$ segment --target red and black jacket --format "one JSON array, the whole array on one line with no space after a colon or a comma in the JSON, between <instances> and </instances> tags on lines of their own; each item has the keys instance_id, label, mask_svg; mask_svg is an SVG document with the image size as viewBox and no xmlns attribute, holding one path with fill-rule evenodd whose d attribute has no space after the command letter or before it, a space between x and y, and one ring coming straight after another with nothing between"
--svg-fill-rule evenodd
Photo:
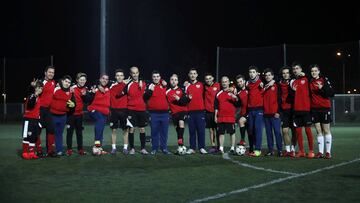
<instances>
[{"instance_id":1,"label":"red and black jacket","mask_svg":"<svg viewBox=\"0 0 360 203\"><path fill-rule=\"evenodd\" d=\"M240 104L239 101L238 101L230 95L232 93L222 90L221 91L217 93L214 103L214 109L218 111L217 114L217 122L220 123L235 123L236 119L235 116L236 110L236 106Z\"/></svg>"},{"instance_id":2,"label":"red and black jacket","mask_svg":"<svg viewBox=\"0 0 360 203\"><path fill-rule=\"evenodd\" d=\"M280 89L276 83L273 84L273 85L266 88L264 88L264 116L271 117L280 112L281 104Z\"/></svg>"},{"instance_id":3,"label":"red and black jacket","mask_svg":"<svg viewBox=\"0 0 360 203\"><path fill-rule=\"evenodd\" d=\"M325 111L329 111L331 108L331 104L330 97L334 97L334 91L327 77L320 77L317 79L313 79L315 78L310 79L310 86L311 104L311 108L312 110ZM320 83L323 87L319 90L317 83Z\"/></svg>"},{"instance_id":4,"label":"red and black jacket","mask_svg":"<svg viewBox=\"0 0 360 203\"><path fill-rule=\"evenodd\" d=\"M204 101L203 97L204 93L204 88L202 83L198 81L196 82L191 84L191 83L187 86L185 88L185 93L188 95L192 95L192 97L187 106L187 108L189 112L194 111L204 111L205 107L204 106Z\"/></svg>"},{"instance_id":5,"label":"red and black jacket","mask_svg":"<svg viewBox=\"0 0 360 203\"><path fill-rule=\"evenodd\" d=\"M25 107L25 111L23 117L25 119L40 119L40 96L36 96L34 95L36 94L32 93L26 98L24 105ZM31 87L30 89L33 91L30 92L35 92L33 90L35 88Z\"/></svg>"},{"instance_id":6,"label":"red and black jacket","mask_svg":"<svg viewBox=\"0 0 360 203\"><path fill-rule=\"evenodd\" d=\"M282 80L278 82L279 91L280 91L281 107L280 111L283 111L292 110L293 106L294 98L294 91L291 89L290 84L290 80Z\"/></svg>"},{"instance_id":7,"label":"red and black jacket","mask_svg":"<svg viewBox=\"0 0 360 203\"><path fill-rule=\"evenodd\" d=\"M295 91L294 94L294 103L293 108L295 112L309 112L310 110L310 100L309 85L308 78L305 76L300 76L295 79L291 80L290 84L291 88Z\"/></svg>"},{"instance_id":8,"label":"red and black jacket","mask_svg":"<svg viewBox=\"0 0 360 203\"><path fill-rule=\"evenodd\" d=\"M56 84L54 80L44 80L42 81L43 85L43 90L41 95L40 96L40 106L42 107L49 108L53 98L54 91Z\"/></svg>"},{"instance_id":9,"label":"red and black jacket","mask_svg":"<svg viewBox=\"0 0 360 203\"><path fill-rule=\"evenodd\" d=\"M95 93L90 93L91 98L90 101L91 101L88 106L87 108L89 112L96 111L97 111L105 115L108 115L110 112L109 107L110 109L110 91L109 87L106 86L102 88L104 88L104 92L100 91L97 87L95 90Z\"/></svg>"},{"instance_id":10,"label":"red and black jacket","mask_svg":"<svg viewBox=\"0 0 360 203\"><path fill-rule=\"evenodd\" d=\"M75 85L71 88L73 89L73 93L75 98L76 105L75 110L73 114L74 115L76 116L83 115L84 103L85 103L84 94L82 93L85 93L85 96L88 91L87 87L86 86L80 87L79 85Z\"/></svg>"},{"instance_id":11,"label":"red and black jacket","mask_svg":"<svg viewBox=\"0 0 360 203\"><path fill-rule=\"evenodd\" d=\"M145 100L147 104L147 108L149 112L154 112L161 113L168 112L169 108L169 107L166 95L166 87L159 83L160 84L156 84L152 83L154 86L154 90L150 90L148 86L143 96L144 102Z\"/></svg>"},{"instance_id":12,"label":"red and black jacket","mask_svg":"<svg viewBox=\"0 0 360 203\"><path fill-rule=\"evenodd\" d=\"M248 90L244 89L240 90L239 89L237 96L238 94L238 97L241 103L240 112L240 116L245 116L247 115L248 95Z\"/></svg>"},{"instance_id":13,"label":"red and black jacket","mask_svg":"<svg viewBox=\"0 0 360 203\"><path fill-rule=\"evenodd\" d=\"M110 100L110 104L111 108L116 109L127 109L127 99L128 101L127 95L123 94L121 94L124 90L126 88L126 84L123 82L120 83L116 82L110 86L110 95L111 99Z\"/></svg>"},{"instance_id":14,"label":"red and black jacket","mask_svg":"<svg viewBox=\"0 0 360 203\"><path fill-rule=\"evenodd\" d=\"M170 109L172 115L173 115L180 112L187 112L187 105L190 100L189 99L181 88L177 87L175 88L171 88L166 91L166 94ZM176 95L181 98L178 100L175 99L174 95Z\"/></svg>"},{"instance_id":15,"label":"red and black jacket","mask_svg":"<svg viewBox=\"0 0 360 203\"><path fill-rule=\"evenodd\" d=\"M204 85L204 100L205 110L208 112L213 112L215 111L214 106L214 101L217 93L221 90L220 88L220 84L218 82L214 82L212 85L208 86L209 85Z\"/></svg>"},{"instance_id":16,"label":"red and black jacket","mask_svg":"<svg viewBox=\"0 0 360 203\"><path fill-rule=\"evenodd\" d=\"M73 93L71 91L70 93L70 88L66 88L66 89L60 86L54 89L54 92L52 101L50 105L50 112L55 115L64 115L68 113L73 113L74 109L75 111L76 103L75 98ZM67 105L68 100L70 100L74 102L75 104L75 106L71 108Z\"/></svg>"},{"instance_id":17,"label":"red and black jacket","mask_svg":"<svg viewBox=\"0 0 360 203\"><path fill-rule=\"evenodd\" d=\"M142 81L142 86L140 89L139 82L141 81L136 82L134 81L130 81L124 89L119 95L122 94L126 94L127 96L127 107L129 110L140 111L146 111L146 105L144 100L143 97L144 94L146 89L146 82Z\"/></svg>"}]
</instances>

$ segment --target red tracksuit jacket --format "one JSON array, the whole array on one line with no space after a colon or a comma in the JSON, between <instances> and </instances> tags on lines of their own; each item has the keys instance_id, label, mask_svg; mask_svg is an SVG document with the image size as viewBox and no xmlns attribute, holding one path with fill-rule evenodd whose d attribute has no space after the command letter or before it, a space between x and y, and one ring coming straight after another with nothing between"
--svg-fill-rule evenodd
<instances>
[{"instance_id":1,"label":"red tracksuit jacket","mask_svg":"<svg viewBox=\"0 0 360 203\"><path fill-rule=\"evenodd\" d=\"M94 97L92 101L88 107L88 111L97 111L105 115L108 115L110 112L109 107L110 109L110 90L108 87L104 87L105 92L104 93L97 89L94 95Z\"/></svg>"},{"instance_id":2,"label":"red tracksuit jacket","mask_svg":"<svg viewBox=\"0 0 360 203\"><path fill-rule=\"evenodd\" d=\"M24 106L25 104L25 112L23 116L26 119L39 119L40 117L40 97L35 97L34 93L33 95L32 93L26 100Z\"/></svg>"},{"instance_id":3,"label":"red tracksuit jacket","mask_svg":"<svg viewBox=\"0 0 360 203\"><path fill-rule=\"evenodd\" d=\"M323 77L321 77L317 79L311 79L310 83L311 103L311 109L323 110L327 110L328 111L331 107L331 103L330 99L333 95L333 91L330 83L327 78ZM319 89L317 85L319 83L323 85L322 89Z\"/></svg>"},{"instance_id":4,"label":"red tracksuit jacket","mask_svg":"<svg viewBox=\"0 0 360 203\"><path fill-rule=\"evenodd\" d=\"M271 86L264 90L264 115L269 116L274 116L275 113L279 113L279 108L278 93L279 93L277 84L275 84Z\"/></svg>"},{"instance_id":5,"label":"red tracksuit jacket","mask_svg":"<svg viewBox=\"0 0 360 203\"><path fill-rule=\"evenodd\" d=\"M184 97L186 97L181 88L178 87L174 89L171 88L166 91L167 98L170 108L172 116L173 115L180 112L186 112L187 110L186 102L183 101L187 99ZM180 97L180 99L178 102L175 98L174 95L176 95Z\"/></svg>"},{"instance_id":6,"label":"red tracksuit jacket","mask_svg":"<svg viewBox=\"0 0 360 203\"><path fill-rule=\"evenodd\" d=\"M66 91L59 87L56 87L54 91L54 92L51 104L50 105L50 112L53 114L59 115L63 115L67 113L69 110L69 108L67 106L67 101L72 99L72 92L71 94L70 90L66 90Z\"/></svg>"},{"instance_id":7,"label":"red tracksuit jacket","mask_svg":"<svg viewBox=\"0 0 360 203\"><path fill-rule=\"evenodd\" d=\"M263 109L263 88L259 86L262 82L260 78L259 78L254 82L252 82L248 81L246 87L247 85L248 93L249 93L248 98L248 110Z\"/></svg>"},{"instance_id":8,"label":"red tracksuit jacket","mask_svg":"<svg viewBox=\"0 0 360 203\"><path fill-rule=\"evenodd\" d=\"M166 87L165 87L160 84L154 84L154 90L147 89L144 95L144 100L147 101L147 109L151 112L168 112L169 107L166 95Z\"/></svg>"},{"instance_id":9,"label":"red tracksuit jacket","mask_svg":"<svg viewBox=\"0 0 360 203\"><path fill-rule=\"evenodd\" d=\"M146 111L146 105L144 101L143 96L146 88L146 84L143 80L142 83L142 88L140 88L139 83L140 82L137 82L131 81L124 90L124 93L127 94L127 107L129 110L142 111Z\"/></svg>"},{"instance_id":10,"label":"red tracksuit jacket","mask_svg":"<svg viewBox=\"0 0 360 203\"><path fill-rule=\"evenodd\" d=\"M186 88L185 91L187 95L192 95L192 99L190 101L187 106L188 111L203 111L204 109L204 101L203 97L204 93L204 88L202 83L197 81L197 82L193 84L189 84Z\"/></svg>"},{"instance_id":11,"label":"red tracksuit jacket","mask_svg":"<svg viewBox=\"0 0 360 203\"><path fill-rule=\"evenodd\" d=\"M212 86L204 85L205 89L205 99L204 103L205 107L205 110L209 112L214 112L214 103L216 95L220 90L220 84L217 82L216 82L211 85Z\"/></svg>"},{"instance_id":12,"label":"red tracksuit jacket","mask_svg":"<svg viewBox=\"0 0 360 203\"><path fill-rule=\"evenodd\" d=\"M295 90L294 97L294 111L299 112L309 112L310 110L310 103L309 90L309 86L308 79L304 76L300 77L299 77L296 79L291 80L290 84L291 88Z\"/></svg>"},{"instance_id":13,"label":"red tracksuit jacket","mask_svg":"<svg viewBox=\"0 0 360 203\"><path fill-rule=\"evenodd\" d=\"M116 82L117 83L113 83L110 87L110 94L111 98L110 100L111 108L118 109L127 109L127 95L121 94L126 86L127 85L123 82L120 83Z\"/></svg>"},{"instance_id":14,"label":"red tracksuit jacket","mask_svg":"<svg viewBox=\"0 0 360 203\"><path fill-rule=\"evenodd\" d=\"M50 81L44 80L42 81L43 85L43 90L41 95L40 96L40 106L43 107L50 107L50 105L52 101L53 96L55 87L56 84L54 80L48 80Z\"/></svg>"},{"instance_id":15,"label":"red tracksuit jacket","mask_svg":"<svg viewBox=\"0 0 360 203\"><path fill-rule=\"evenodd\" d=\"M74 85L73 88L73 92L75 99L76 105L75 110L73 115L79 116L77 115L83 115L84 102L82 98L82 93L83 91L87 92L87 87L79 87L78 85Z\"/></svg>"},{"instance_id":16,"label":"red tracksuit jacket","mask_svg":"<svg viewBox=\"0 0 360 203\"><path fill-rule=\"evenodd\" d=\"M240 99L241 103L240 112L240 116L246 116L247 112L248 94L248 90L244 89L245 90L240 90L238 93L238 98Z\"/></svg>"},{"instance_id":17,"label":"red tracksuit jacket","mask_svg":"<svg viewBox=\"0 0 360 203\"><path fill-rule=\"evenodd\" d=\"M220 123L235 123L235 119L236 107L235 108L236 99L231 96L230 97L230 93L222 90L219 92L218 92L216 96L214 105L216 110L218 110L217 117L217 122Z\"/></svg>"},{"instance_id":18,"label":"red tracksuit jacket","mask_svg":"<svg viewBox=\"0 0 360 203\"><path fill-rule=\"evenodd\" d=\"M293 102L290 92L291 94L291 90L292 91L290 87L290 80L281 80L278 84L278 85L280 89L281 95L281 110L288 110L292 109Z\"/></svg>"}]
</instances>

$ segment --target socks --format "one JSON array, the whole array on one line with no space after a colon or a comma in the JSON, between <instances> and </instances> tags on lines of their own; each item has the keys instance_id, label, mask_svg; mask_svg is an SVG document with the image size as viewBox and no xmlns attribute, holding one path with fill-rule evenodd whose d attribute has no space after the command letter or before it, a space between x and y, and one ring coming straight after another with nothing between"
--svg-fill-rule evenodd
<instances>
[{"instance_id":1,"label":"socks","mask_svg":"<svg viewBox=\"0 0 360 203\"><path fill-rule=\"evenodd\" d=\"M286 152L290 152L290 146L288 145L285 146Z\"/></svg>"},{"instance_id":2,"label":"socks","mask_svg":"<svg viewBox=\"0 0 360 203\"><path fill-rule=\"evenodd\" d=\"M224 150L223 146L220 146L219 149L220 151L224 151Z\"/></svg>"},{"instance_id":3,"label":"socks","mask_svg":"<svg viewBox=\"0 0 360 203\"><path fill-rule=\"evenodd\" d=\"M318 146L319 152L323 154L324 152L324 136L322 134L318 134L317 136Z\"/></svg>"},{"instance_id":4,"label":"socks","mask_svg":"<svg viewBox=\"0 0 360 203\"><path fill-rule=\"evenodd\" d=\"M23 153L27 153L29 149L29 144L28 143L24 143L24 141L22 145L23 151Z\"/></svg>"},{"instance_id":5,"label":"socks","mask_svg":"<svg viewBox=\"0 0 360 203\"><path fill-rule=\"evenodd\" d=\"M245 135L246 127L244 126L245 127L240 127L241 140L244 140L245 139Z\"/></svg>"},{"instance_id":6,"label":"socks","mask_svg":"<svg viewBox=\"0 0 360 203\"><path fill-rule=\"evenodd\" d=\"M177 131L178 135L177 133L178 142L178 146L183 146L183 140L184 128L181 128L177 127Z\"/></svg>"},{"instance_id":7,"label":"socks","mask_svg":"<svg viewBox=\"0 0 360 203\"><path fill-rule=\"evenodd\" d=\"M128 144L124 144L123 147L123 149L127 149L128 148Z\"/></svg>"},{"instance_id":8,"label":"socks","mask_svg":"<svg viewBox=\"0 0 360 203\"><path fill-rule=\"evenodd\" d=\"M130 133L129 131L128 137L130 149L133 149L134 147L134 133Z\"/></svg>"},{"instance_id":9,"label":"socks","mask_svg":"<svg viewBox=\"0 0 360 203\"><path fill-rule=\"evenodd\" d=\"M309 149L311 151L313 151L313 143L314 145L313 135L311 129L311 127L305 127L305 129L308 141Z\"/></svg>"},{"instance_id":10,"label":"socks","mask_svg":"<svg viewBox=\"0 0 360 203\"><path fill-rule=\"evenodd\" d=\"M41 143L40 134L37 138L35 145L37 152L42 152Z\"/></svg>"},{"instance_id":11,"label":"socks","mask_svg":"<svg viewBox=\"0 0 360 203\"><path fill-rule=\"evenodd\" d=\"M55 135L53 134L49 134L51 133L47 134L47 143L48 153L51 152L55 152Z\"/></svg>"},{"instance_id":12,"label":"socks","mask_svg":"<svg viewBox=\"0 0 360 203\"><path fill-rule=\"evenodd\" d=\"M303 138L302 135L302 127L297 127L296 130L297 139L299 147L299 151L302 152L304 152Z\"/></svg>"},{"instance_id":13,"label":"socks","mask_svg":"<svg viewBox=\"0 0 360 203\"><path fill-rule=\"evenodd\" d=\"M112 149L116 149L116 144L112 144Z\"/></svg>"},{"instance_id":14,"label":"socks","mask_svg":"<svg viewBox=\"0 0 360 203\"><path fill-rule=\"evenodd\" d=\"M296 146L292 145L291 146L290 152L291 151L295 152L295 147Z\"/></svg>"},{"instance_id":15,"label":"socks","mask_svg":"<svg viewBox=\"0 0 360 203\"><path fill-rule=\"evenodd\" d=\"M140 133L140 139L141 145L141 149L144 149L145 147L146 138L145 133Z\"/></svg>"},{"instance_id":16,"label":"socks","mask_svg":"<svg viewBox=\"0 0 360 203\"><path fill-rule=\"evenodd\" d=\"M332 139L332 135L330 134L326 134L328 135L325 135L326 151L327 153L331 153Z\"/></svg>"}]
</instances>

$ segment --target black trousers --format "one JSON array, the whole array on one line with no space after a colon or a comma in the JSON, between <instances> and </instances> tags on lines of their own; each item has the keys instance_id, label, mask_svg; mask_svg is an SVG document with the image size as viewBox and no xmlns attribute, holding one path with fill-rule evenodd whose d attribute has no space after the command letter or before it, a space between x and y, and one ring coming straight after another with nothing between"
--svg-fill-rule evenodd
<instances>
[{"instance_id":1,"label":"black trousers","mask_svg":"<svg viewBox=\"0 0 360 203\"><path fill-rule=\"evenodd\" d=\"M74 130L75 130L77 142L77 149L79 150L83 149L83 116L81 115L68 115L67 120L67 140L66 138L67 143L67 147L68 149L72 149L72 142L73 134Z\"/></svg>"}]
</instances>

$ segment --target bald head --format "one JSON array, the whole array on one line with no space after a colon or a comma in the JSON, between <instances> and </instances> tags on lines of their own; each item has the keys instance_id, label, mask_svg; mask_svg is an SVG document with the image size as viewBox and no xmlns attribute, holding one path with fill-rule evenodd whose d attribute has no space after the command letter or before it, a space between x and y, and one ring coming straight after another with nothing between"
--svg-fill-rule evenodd
<instances>
[{"instance_id":1,"label":"bald head","mask_svg":"<svg viewBox=\"0 0 360 203\"><path fill-rule=\"evenodd\" d=\"M229 88L230 82L229 78L227 76L223 76L221 79L221 84L223 89L225 89Z\"/></svg>"},{"instance_id":2,"label":"bald head","mask_svg":"<svg viewBox=\"0 0 360 203\"><path fill-rule=\"evenodd\" d=\"M130 73L131 77L134 81L138 81L139 79L139 71L138 67L133 66L133 67L130 68Z\"/></svg>"}]
</instances>

